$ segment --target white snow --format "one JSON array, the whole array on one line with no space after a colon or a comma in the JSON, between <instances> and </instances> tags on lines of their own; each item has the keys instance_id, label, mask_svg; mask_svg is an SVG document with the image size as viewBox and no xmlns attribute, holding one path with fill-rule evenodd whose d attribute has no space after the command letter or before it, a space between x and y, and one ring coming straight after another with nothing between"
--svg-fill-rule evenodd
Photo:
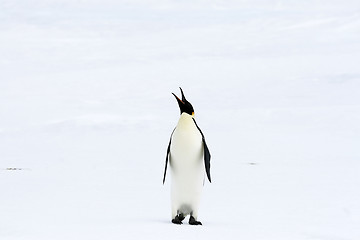
<instances>
[{"instance_id":1,"label":"white snow","mask_svg":"<svg viewBox=\"0 0 360 240\"><path fill-rule=\"evenodd\" d=\"M0 4L0 240L143 239L173 239L360 240L360 67L360 4L359 0L251 1L174 1L56 0L52 1L38 0L27 1L3 0ZM171 92L178 93L180 85L195 109L197 122L205 134L212 157L212 184L206 182L198 219L205 224L200 227L171 225L170 178L162 185L166 150L170 135L179 118L179 109Z\"/></svg>"}]
</instances>

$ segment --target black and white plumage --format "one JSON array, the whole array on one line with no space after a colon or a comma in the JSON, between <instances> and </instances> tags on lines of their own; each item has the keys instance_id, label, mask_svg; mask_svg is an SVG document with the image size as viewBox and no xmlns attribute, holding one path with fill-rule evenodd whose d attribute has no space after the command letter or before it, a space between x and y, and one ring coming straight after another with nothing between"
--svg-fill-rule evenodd
<instances>
[{"instance_id":1,"label":"black and white plumage","mask_svg":"<svg viewBox=\"0 0 360 240\"><path fill-rule=\"evenodd\" d=\"M200 198L205 176L205 174L211 183L210 168L210 153L206 143L204 135L194 119L194 110L190 102L187 101L181 88L182 99L180 99L173 93L177 101L180 108L180 118L176 127L172 132L167 150L163 182L164 184L168 165L170 165L171 173L171 194L172 216L172 222L176 224L181 224L183 219L188 215L190 215L189 223L193 225L201 225L201 222L197 221Z\"/></svg>"}]
</instances>

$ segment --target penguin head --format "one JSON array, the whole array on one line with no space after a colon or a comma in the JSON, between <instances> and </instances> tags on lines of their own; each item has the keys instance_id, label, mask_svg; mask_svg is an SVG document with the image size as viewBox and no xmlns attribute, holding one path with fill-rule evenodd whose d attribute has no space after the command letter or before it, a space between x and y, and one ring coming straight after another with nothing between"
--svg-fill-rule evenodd
<instances>
[{"instance_id":1,"label":"penguin head","mask_svg":"<svg viewBox=\"0 0 360 240\"><path fill-rule=\"evenodd\" d=\"M175 97L178 103L180 110L180 114L185 113L190 114L188 115L194 116L194 111L193 107L190 102L187 101L185 97L182 89L180 88L182 96L182 99L178 98L174 93L172 93Z\"/></svg>"}]
</instances>

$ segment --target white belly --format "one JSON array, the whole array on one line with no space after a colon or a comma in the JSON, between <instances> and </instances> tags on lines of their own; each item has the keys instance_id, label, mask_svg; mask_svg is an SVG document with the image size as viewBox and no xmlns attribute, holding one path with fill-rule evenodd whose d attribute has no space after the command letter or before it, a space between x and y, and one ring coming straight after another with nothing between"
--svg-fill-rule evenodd
<instances>
[{"instance_id":1,"label":"white belly","mask_svg":"<svg viewBox=\"0 0 360 240\"><path fill-rule=\"evenodd\" d=\"M171 184L172 214L174 218L180 208L184 215L190 214L192 212L194 217L197 218L197 211L205 175L205 169L204 165L202 136L191 119L191 121L182 121L181 117L179 123L173 134L170 151Z\"/></svg>"}]
</instances>

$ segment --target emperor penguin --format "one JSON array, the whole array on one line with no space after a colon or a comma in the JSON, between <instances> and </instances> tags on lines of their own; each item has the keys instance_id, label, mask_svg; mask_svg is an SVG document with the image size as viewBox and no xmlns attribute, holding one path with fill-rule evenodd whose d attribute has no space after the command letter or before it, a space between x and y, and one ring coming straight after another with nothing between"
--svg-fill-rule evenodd
<instances>
[{"instance_id":1,"label":"emperor penguin","mask_svg":"<svg viewBox=\"0 0 360 240\"><path fill-rule=\"evenodd\" d=\"M194 109L190 102L186 100L182 89L180 87L182 99L178 98L174 93L172 93L176 99L180 108L180 118L177 125L171 135L167 150L163 180L164 185L167 170L168 162L171 170L171 197L172 219L172 223L180 225L187 215L190 215L189 222L190 225L203 225L198 219L198 211L202 189L205 181L205 174L211 184L210 167L210 153L206 143L204 135L196 122L194 116Z\"/></svg>"}]
</instances>

